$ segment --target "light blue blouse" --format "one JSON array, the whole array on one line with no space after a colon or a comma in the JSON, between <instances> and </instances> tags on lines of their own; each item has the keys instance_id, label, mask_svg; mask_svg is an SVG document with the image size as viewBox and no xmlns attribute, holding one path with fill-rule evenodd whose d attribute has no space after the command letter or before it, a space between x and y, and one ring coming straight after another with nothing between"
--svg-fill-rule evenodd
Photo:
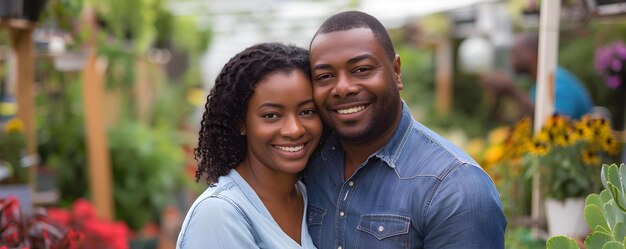
<instances>
[{"instance_id":1,"label":"light blue blouse","mask_svg":"<svg viewBox=\"0 0 626 249\"><path fill-rule=\"evenodd\" d=\"M215 187L210 187L196 199L187 214L178 237L177 249L224 248L315 248L308 231L306 220L303 214L301 233L301 246L283 232L253 189L234 169L225 176L220 177ZM307 205L306 189L303 183L298 181L296 187L300 190L304 200L305 214Z\"/></svg>"}]
</instances>

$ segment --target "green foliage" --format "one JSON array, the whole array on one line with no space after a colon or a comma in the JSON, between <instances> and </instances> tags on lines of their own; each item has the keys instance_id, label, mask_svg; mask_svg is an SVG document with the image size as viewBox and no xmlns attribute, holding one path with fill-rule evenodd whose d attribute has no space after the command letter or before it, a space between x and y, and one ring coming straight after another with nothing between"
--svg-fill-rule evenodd
<instances>
[{"instance_id":1,"label":"green foliage","mask_svg":"<svg viewBox=\"0 0 626 249\"><path fill-rule=\"evenodd\" d=\"M403 99L409 104L417 104L423 108L429 109L433 107L434 99L433 95L435 87L434 76L433 53L427 50L421 49L408 45L397 46L396 52L401 56L402 76L402 80L404 88L401 92Z\"/></svg>"},{"instance_id":2,"label":"green foliage","mask_svg":"<svg viewBox=\"0 0 626 249\"><path fill-rule=\"evenodd\" d=\"M168 129L152 128L136 122L128 122L120 125L111 130L109 135L110 141L111 159L113 170L115 208L117 217L126 221L131 229L138 230L150 220L158 220L165 205L171 202L170 197L175 186L183 180L181 175L184 163L182 148L174 141L178 134Z\"/></svg>"},{"instance_id":3,"label":"green foliage","mask_svg":"<svg viewBox=\"0 0 626 249\"><path fill-rule=\"evenodd\" d=\"M601 179L605 189L599 194L591 194L586 198L584 213L586 223L592 230L591 234L585 239L585 246L589 249L603 249L624 248L624 241L626 241L626 209L624 205L626 197L626 167L623 163L619 167L615 164L609 165L602 165L601 175ZM547 241L547 249L578 248L574 240L568 238L563 236L554 236Z\"/></svg>"},{"instance_id":4,"label":"green foliage","mask_svg":"<svg viewBox=\"0 0 626 249\"><path fill-rule=\"evenodd\" d=\"M547 248L562 249L579 249L579 248L576 242L572 239L568 238L564 236L557 236L550 238L547 242Z\"/></svg>"}]
</instances>

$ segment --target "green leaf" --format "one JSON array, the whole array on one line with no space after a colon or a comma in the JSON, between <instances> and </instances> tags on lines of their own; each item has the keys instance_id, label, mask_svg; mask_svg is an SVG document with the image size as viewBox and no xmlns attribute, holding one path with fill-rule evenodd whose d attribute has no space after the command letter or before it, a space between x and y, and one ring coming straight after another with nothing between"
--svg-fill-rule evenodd
<instances>
[{"instance_id":1,"label":"green leaf","mask_svg":"<svg viewBox=\"0 0 626 249\"><path fill-rule=\"evenodd\" d=\"M607 185L613 184L615 186L621 186L621 180L619 174L619 172L617 166L613 164L608 167L607 178ZM609 186L604 186L608 189L611 189L607 187Z\"/></svg>"},{"instance_id":2,"label":"green leaf","mask_svg":"<svg viewBox=\"0 0 626 249\"><path fill-rule=\"evenodd\" d=\"M600 196L603 203L607 203L608 201L612 200L612 197L610 192L606 189L604 190L600 193Z\"/></svg>"},{"instance_id":3,"label":"green leaf","mask_svg":"<svg viewBox=\"0 0 626 249\"><path fill-rule=\"evenodd\" d=\"M625 237L626 239L626 225L622 222L617 222L613 230L614 239L618 241L622 241Z\"/></svg>"},{"instance_id":4,"label":"green leaf","mask_svg":"<svg viewBox=\"0 0 626 249\"><path fill-rule=\"evenodd\" d=\"M605 189L608 189L608 184L607 186L608 179L609 165L604 164L603 166L602 164L601 175L601 180L603 185Z\"/></svg>"},{"instance_id":5,"label":"green leaf","mask_svg":"<svg viewBox=\"0 0 626 249\"><path fill-rule=\"evenodd\" d=\"M601 198L599 194L597 194L593 193L588 195L585 201L585 206L594 205L600 208L604 206L604 203Z\"/></svg>"},{"instance_id":6,"label":"green leaf","mask_svg":"<svg viewBox=\"0 0 626 249\"><path fill-rule=\"evenodd\" d=\"M619 168L620 180L621 178L621 184L620 189L621 189L623 193L624 191L625 193L626 189L624 189L626 186L626 168L622 163Z\"/></svg>"},{"instance_id":7,"label":"green leaf","mask_svg":"<svg viewBox=\"0 0 626 249\"><path fill-rule=\"evenodd\" d=\"M584 216L585 220L589 227L594 228L598 226L600 226L604 228L608 231L609 229L609 225L608 227L607 221L603 213L599 207L595 205L587 205L584 209Z\"/></svg>"},{"instance_id":8,"label":"green leaf","mask_svg":"<svg viewBox=\"0 0 626 249\"><path fill-rule=\"evenodd\" d=\"M605 215L606 220L609 226L609 228L613 228L617 222L616 215L617 209L613 206L615 201L611 200L609 202L604 205Z\"/></svg>"},{"instance_id":9,"label":"green leaf","mask_svg":"<svg viewBox=\"0 0 626 249\"><path fill-rule=\"evenodd\" d=\"M593 230L593 232L601 232L607 234L611 234L611 231L604 227L597 225L599 226L596 226Z\"/></svg>"},{"instance_id":10,"label":"green leaf","mask_svg":"<svg viewBox=\"0 0 626 249\"><path fill-rule=\"evenodd\" d=\"M615 185L610 182L608 184L607 182L612 198L613 196L613 199L618 208L622 210L622 211L626 211L626 200L624 200L624 196L623 195L616 185Z\"/></svg>"},{"instance_id":11,"label":"green leaf","mask_svg":"<svg viewBox=\"0 0 626 249\"><path fill-rule=\"evenodd\" d=\"M624 249L623 243L615 241L612 241L607 243L601 248L604 249ZM592 249L591 247L590 249Z\"/></svg>"},{"instance_id":12,"label":"green leaf","mask_svg":"<svg viewBox=\"0 0 626 249\"><path fill-rule=\"evenodd\" d=\"M611 241L613 241L613 237L610 235L605 233L599 232L594 232L588 236L587 237L584 242L586 247L586 248L590 249L601 248L607 243Z\"/></svg>"},{"instance_id":13,"label":"green leaf","mask_svg":"<svg viewBox=\"0 0 626 249\"><path fill-rule=\"evenodd\" d=\"M574 240L564 236L554 236L549 239L546 244L546 248L549 249L580 249L577 244Z\"/></svg>"}]
</instances>

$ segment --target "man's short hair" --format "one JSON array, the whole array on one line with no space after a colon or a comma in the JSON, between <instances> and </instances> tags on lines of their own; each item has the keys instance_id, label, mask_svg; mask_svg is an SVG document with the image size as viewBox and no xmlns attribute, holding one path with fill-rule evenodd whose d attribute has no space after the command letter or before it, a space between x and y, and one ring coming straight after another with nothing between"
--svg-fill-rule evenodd
<instances>
[{"instance_id":1,"label":"man's short hair","mask_svg":"<svg viewBox=\"0 0 626 249\"><path fill-rule=\"evenodd\" d=\"M390 38L388 32L379 20L372 16L366 13L358 11L346 11L334 15L327 19L320 27L311 41L311 44L318 34L324 34L338 31L342 31L360 28L367 28L372 31L376 40L384 49L389 59L393 61L396 54Z\"/></svg>"}]
</instances>

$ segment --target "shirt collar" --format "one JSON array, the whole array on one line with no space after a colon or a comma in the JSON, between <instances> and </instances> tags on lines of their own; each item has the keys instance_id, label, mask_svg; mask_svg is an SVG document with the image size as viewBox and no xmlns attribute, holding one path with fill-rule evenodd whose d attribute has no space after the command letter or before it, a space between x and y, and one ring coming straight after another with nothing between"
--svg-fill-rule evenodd
<instances>
[{"instance_id":1,"label":"shirt collar","mask_svg":"<svg viewBox=\"0 0 626 249\"><path fill-rule=\"evenodd\" d=\"M367 162L373 157L377 157L386 163L389 167L394 168L396 167L396 163L408 139L412 124L412 118L411 113L406 103L402 100L402 112L399 124L390 140L380 149L368 157ZM342 155L343 152L338 136L333 132L329 137L327 142L322 150L321 157L326 160Z\"/></svg>"}]
</instances>

